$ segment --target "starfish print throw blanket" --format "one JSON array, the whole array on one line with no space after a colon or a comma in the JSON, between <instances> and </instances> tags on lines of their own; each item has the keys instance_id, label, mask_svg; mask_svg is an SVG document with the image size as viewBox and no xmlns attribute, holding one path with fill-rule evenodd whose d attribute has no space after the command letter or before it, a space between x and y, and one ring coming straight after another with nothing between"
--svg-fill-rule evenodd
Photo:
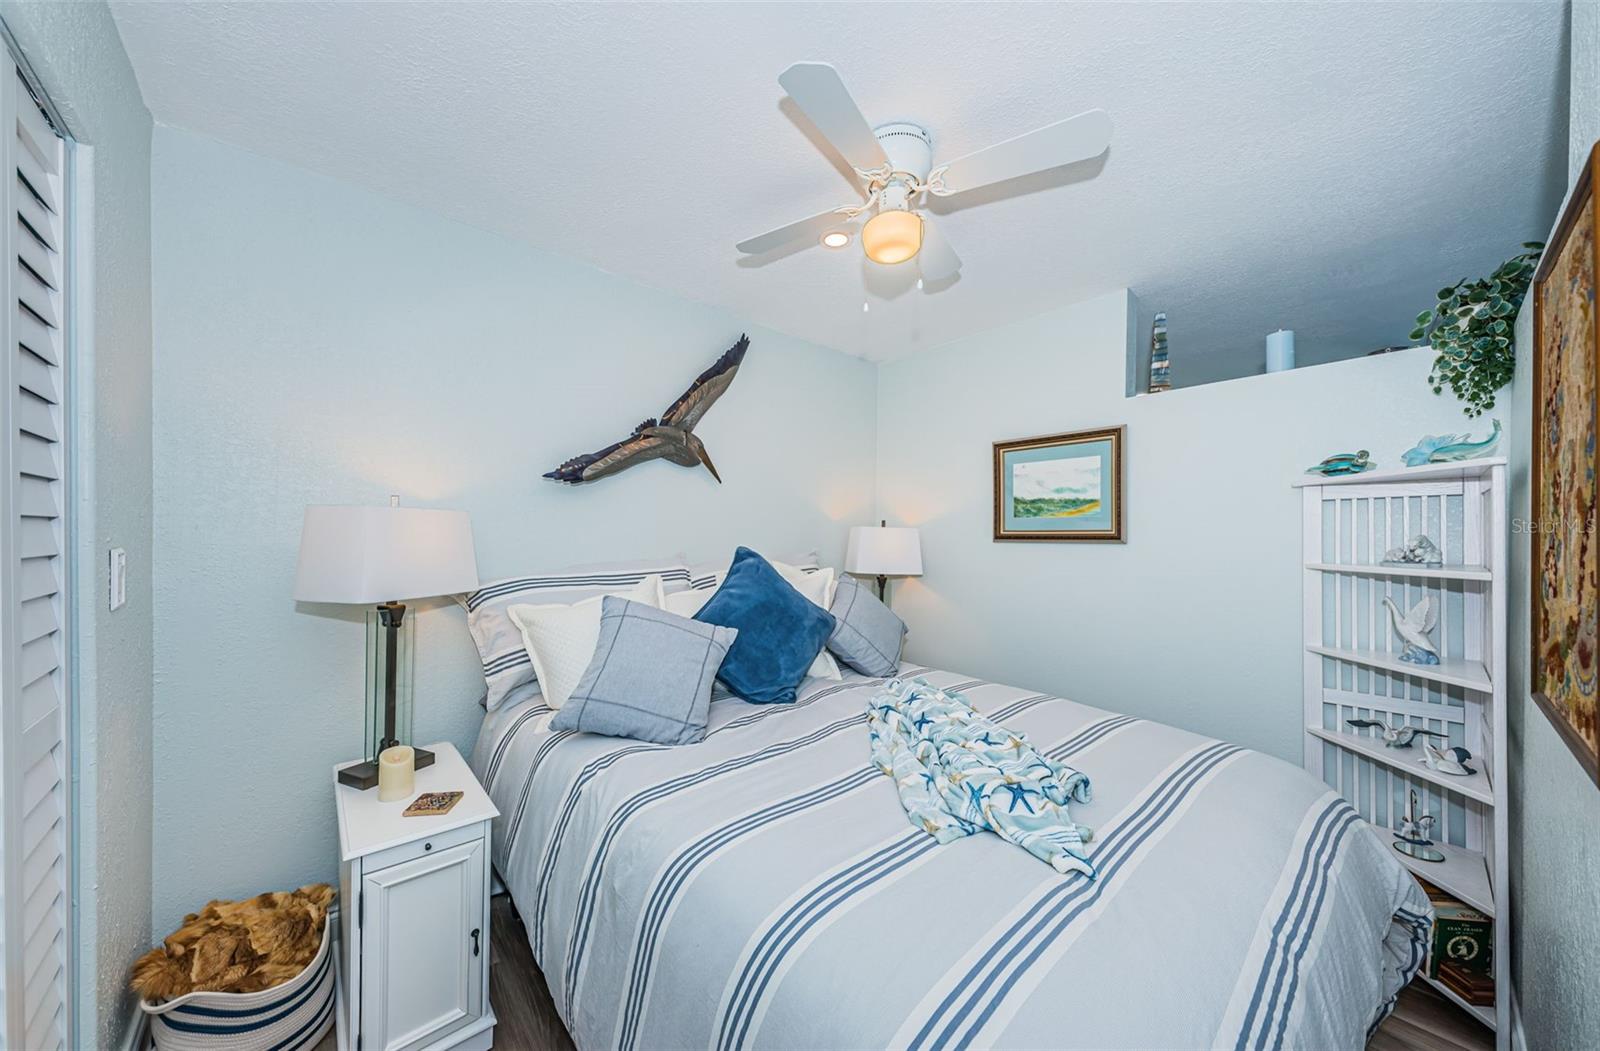
<instances>
[{"instance_id":1,"label":"starfish print throw blanket","mask_svg":"<svg viewBox=\"0 0 1600 1051\"><path fill-rule=\"evenodd\" d=\"M922 679L894 679L867 701L867 715L872 761L883 773L893 778L908 819L942 844L986 829L1017 845L1064 874L1078 872L1094 878L1095 872L1083 849L1091 830L1070 820L1069 803L1091 801L1090 779L1083 773L1040 754L1021 733L1012 731L977 712L963 695L939 689Z\"/></svg>"}]
</instances>

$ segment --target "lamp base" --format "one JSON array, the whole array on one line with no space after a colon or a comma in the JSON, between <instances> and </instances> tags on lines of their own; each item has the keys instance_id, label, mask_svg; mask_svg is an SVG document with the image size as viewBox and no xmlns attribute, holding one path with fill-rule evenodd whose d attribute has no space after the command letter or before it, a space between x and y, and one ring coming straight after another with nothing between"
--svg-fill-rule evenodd
<instances>
[{"instance_id":1,"label":"lamp base","mask_svg":"<svg viewBox=\"0 0 1600 1051\"><path fill-rule=\"evenodd\" d=\"M368 790L378 786L378 764L374 759L342 768L338 772L338 780L340 784L360 790ZM435 760L434 752L418 747L414 751L414 769L421 769L433 764Z\"/></svg>"}]
</instances>

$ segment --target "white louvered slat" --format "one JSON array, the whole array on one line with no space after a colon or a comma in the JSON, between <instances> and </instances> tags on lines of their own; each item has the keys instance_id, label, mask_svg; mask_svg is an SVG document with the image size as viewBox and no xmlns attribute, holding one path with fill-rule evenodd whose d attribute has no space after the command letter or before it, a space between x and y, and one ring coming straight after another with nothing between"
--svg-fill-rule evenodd
<instances>
[{"instance_id":1,"label":"white louvered slat","mask_svg":"<svg viewBox=\"0 0 1600 1051\"><path fill-rule=\"evenodd\" d=\"M21 150L12 148L16 170L26 184L28 191L35 195L47 208L58 212L61 198L60 178L55 174L48 172L31 150ZM14 147L16 140L12 139L7 143L8 147Z\"/></svg>"},{"instance_id":2,"label":"white louvered slat","mask_svg":"<svg viewBox=\"0 0 1600 1051\"><path fill-rule=\"evenodd\" d=\"M61 344L60 330L49 326L19 304L16 311L15 323L17 343L52 365L59 366L61 362L60 348Z\"/></svg>"},{"instance_id":3,"label":"white louvered slat","mask_svg":"<svg viewBox=\"0 0 1600 1051\"><path fill-rule=\"evenodd\" d=\"M3 284L11 303L0 315L0 373L4 378L7 427L1 429L0 460L6 477L0 485L0 741L0 919L0 1048L65 1048L71 947L67 938L67 846L71 838L66 730L68 595L64 589L68 457L63 446L66 396L64 319L67 297L64 145L11 66L10 73L0 72L0 148L14 177L0 181L0 198L12 212L0 232L7 240Z\"/></svg>"},{"instance_id":4,"label":"white louvered slat","mask_svg":"<svg viewBox=\"0 0 1600 1051\"><path fill-rule=\"evenodd\" d=\"M31 642L57 630L59 621L59 613L54 604L54 596L45 596L22 602L19 606L18 637L24 643Z\"/></svg>"},{"instance_id":5,"label":"white louvered slat","mask_svg":"<svg viewBox=\"0 0 1600 1051\"><path fill-rule=\"evenodd\" d=\"M19 475L16 482L17 504L16 512L24 517L48 518L53 519L60 517L60 509L54 484L46 480Z\"/></svg>"},{"instance_id":6,"label":"white louvered slat","mask_svg":"<svg viewBox=\"0 0 1600 1051\"><path fill-rule=\"evenodd\" d=\"M60 478L60 466L57 461L58 444L46 441L35 436L23 433L18 435L16 450L18 473L46 480L56 480Z\"/></svg>"},{"instance_id":7,"label":"white louvered slat","mask_svg":"<svg viewBox=\"0 0 1600 1051\"><path fill-rule=\"evenodd\" d=\"M17 429L57 443L60 439L59 424L51 404L23 391L13 384L12 403Z\"/></svg>"},{"instance_id":8,"label":"white louvered slat","mask_svg":"<svg viewBox=\"0 0 1600 1051\"><path fill-rule=\"evenodd\" d=\"M60 217L41 203L18 178L19 191L16 195L17 209L20 220L53 251L60 252L62 241Z\"/></svg>"},{"instance_id":9,"label":"white louvered slat","mask_svg":"<svg viewBox=\"0 0 1600 1051\"><path fill-rule=\"evenodd\" d=\"M16 594L19 601L26 602L33 599L55 594L59 591L59 580L58 569L53 558L21 559L17 582Z\"/></svg>"},{"instance_id":10,"label":"white louvered slat","mask_svg":"<svg viewBox=\"0 0 1600 1051\"><path fill-rule=\"evenodd\" d=\"M51 519L19 519L17 543L17 556L25 559L29 558L58 556L61 551L56 525Z\"/></svg>"},{"instance_id":11,"label":"white louvered slat","mask_svg":"<svg viewBox=\"0 0 1600 1051\"><path fill-rule=\"evenodd\" d=\"M15 383L25 391L41 400L51 404L60 404L59 375L60 369L20 347L15 350Z\"/></svg>"},{"instance_id":12,"label":"white louvered slat","mask_svg":"<svg viewBox=\"0 0 1600 1051\"><path fill-rule=\"evenodd\" d=\"M45 323L56 328L60 328L59 292L43 281L43 275L38 275L24 266L19 265L15 269L13 279L15 292L22 305L35 314Z\"/></svg>"}]
</instances>

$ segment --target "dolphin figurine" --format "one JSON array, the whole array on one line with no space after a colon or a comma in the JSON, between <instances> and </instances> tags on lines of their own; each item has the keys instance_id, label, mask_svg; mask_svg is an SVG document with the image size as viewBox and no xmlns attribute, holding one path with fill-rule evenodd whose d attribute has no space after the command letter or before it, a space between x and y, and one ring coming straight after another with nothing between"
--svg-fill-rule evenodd
<instances>
[{"instance_id":1,"label":"dolphin figurine","mask_svg":"<svg viewBox=\"0 0 1600 1051\"><path fill-rule=\"evenodd\" d=\"M1488 455L1497 446L1502 434L1501 425L1497 418L1491 421L1491 434L1481 441L1472 441L1470 434L1430 435L1423 438L1411 449L1401 455L1404 465L1412 467L1430 463L1440 463L1466 460Z\"/></svg>"}]
</instances>

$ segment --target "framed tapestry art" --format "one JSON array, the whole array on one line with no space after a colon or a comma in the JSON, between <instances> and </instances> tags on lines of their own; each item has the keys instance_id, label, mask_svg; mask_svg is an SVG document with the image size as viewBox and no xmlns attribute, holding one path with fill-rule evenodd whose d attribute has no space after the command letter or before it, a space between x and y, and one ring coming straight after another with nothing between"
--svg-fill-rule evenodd
<instances>
[{"instance_id":1,"label":"framed tapestry art","mask_svg":"<svg viewBox=\"0 0 1600 1051\"><path fill-rule=\"evenodd\" d=\"M1600 783L1600 729L1597 725L1597 676L1600 672L1600 589L1600 550L1597 545L1597 415L1600 410L1600 336L1596 315L1597 251L1595 189L1600 146L1596 144L1533 278L1534 326L1531 456L1531 553L1530 689L1537 703L1590 776Z\"/></svg>"},{"instance_id":2,"label":"framed tapestry art","mask_svg":"<svg viewBox=\"0 0 1600 1051\"><path fill-rule=\"evenodd\" d=\"M1123 541L1123 465L1124 427L1114 427L994 443L994 540L1047 541Z\"/></svg>"}]
</instances>

